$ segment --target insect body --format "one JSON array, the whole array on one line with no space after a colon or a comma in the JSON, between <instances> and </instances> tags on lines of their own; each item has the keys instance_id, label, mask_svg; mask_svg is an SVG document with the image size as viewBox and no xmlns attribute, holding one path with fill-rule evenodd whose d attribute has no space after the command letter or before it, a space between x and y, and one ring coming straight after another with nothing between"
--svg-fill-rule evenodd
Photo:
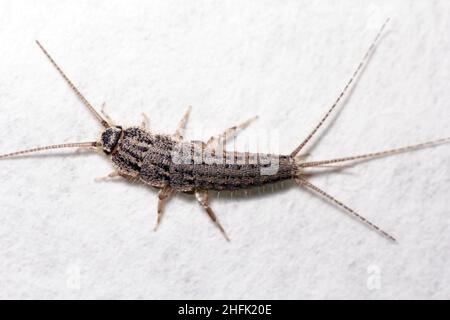
<instances>
[{"instance_id":1,"label":"insect body","mask_svg":"<svg viewBox=\"0 0 450 320\"><path fill-rule=\"evenodd\" d=\"M154 187L160 188L168 186L175 191L186 192L193 192L200 190L232 191L254 187L294 178L296 165L289 156L228 152L224 151L219 158L215 155L208 155L205 151L209 146L193 142L180 142L169 136L165 135L152 134L138 127L132 127L122 131L122 139L117 139L117 144L112 155L112 161L120 173L138 178L143 182ZM263 163L263 159L271 157L280 161L279 166L274 174L264 174L263 168L267 168L270 164ZM182 149L187 154L179 154Z\"/></svg>"},{"instance_id":2,"label":"insect body","mask_svg":"<svg viewBox=\"0 0 450 320\"><path fill-rule=\"evenodd\" d=\"M65 148L84 148L100 150L111 160L115 169L110 175L96 180L103 180L119 177L138 181L158 189L158 215L155 229L159 226L162 216L165 202L176 192L191 193L228 240L227 235L209 204L208 190L225 191L244 190L254 187L258 187L286 180L294 180L297 184L314 192L336 205L352 216L389 239L395 241L392 236L332 196L310 182L307 178L311 173L308 169L339 165L348 162L353 165L356 161L367 160L437 145L450 142L450 138L379 152L319 161L305 161L305 156L300 153L335 109L368 60L388 20L383 25L350 79L335 102L321 120L297 148L289 154L283 155L227 151L224 147L228 138L235 136L239 131L247 127L255 118L230 128L221 134L210 138L207 142L191 141L184 140L183 135L190 109L183 116L175 133L171 135L155 134L149 130L146 116L141 126L124 128L115 124L102 110L103 116L98 113L69 79L39 42L37 44L79 98L104 128L99 141L53 145L0 155L1 159L47 150Z\"/></svg>"}]
</instances>

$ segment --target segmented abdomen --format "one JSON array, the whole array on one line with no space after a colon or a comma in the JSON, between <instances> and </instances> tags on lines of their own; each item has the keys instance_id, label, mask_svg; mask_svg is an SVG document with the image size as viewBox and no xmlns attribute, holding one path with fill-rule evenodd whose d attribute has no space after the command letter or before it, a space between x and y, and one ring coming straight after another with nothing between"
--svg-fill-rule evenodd
<instances>
[{"instance_id":1,"label":"segmented abdomen","mask_svg":"<svg viewBox=\"0 0 450 320\"><path fill-rule=\"evenodd\" d=\"M189 164L173 164L171 167L170 183L173 188L179 190L185 190L191 188L205 190L231 190L248 189L253 187L260 186L292 178L293 174L292 166L288 157L270 155L243 153L235 153L225 152L221 161L217 158L209 158Z\"/></svg>"},{"instance_id":2,"label":"segmented abdomen","mask_svg":"<svg viewBox=\"0 0 450 320\"><path fill-rule=\"evenodd\" d=\"M218 155L204 152L199 144L195 142L176 142L170 136L162 135L153 135L139 128L129 128L124 131L124 137L117 151L113 156L113 162L123 173L138 176L143 182L156 187L162 187L169 184L173 189L184 192L188 192L196 190L235 190L251 188L293 178L294 174L294 165L289 156L282 156L252 153L224 152Z\"/></svg>"}]
</instances>

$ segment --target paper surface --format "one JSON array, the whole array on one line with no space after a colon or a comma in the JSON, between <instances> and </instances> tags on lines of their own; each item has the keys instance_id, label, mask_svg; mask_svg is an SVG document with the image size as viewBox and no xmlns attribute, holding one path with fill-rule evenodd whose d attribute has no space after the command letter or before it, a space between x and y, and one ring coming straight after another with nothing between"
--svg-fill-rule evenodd
<instances>
[{"instance_id":1,"label":"paper surface","mask_svg":"<svg viewBox=\"0 0 450 320\"><path fill-rule=\"evenodd\" d=\"M258 141L262 152L270 138L276 142L280 153L288 154L300 143L339 94L386 17L392 18L371 60L349 98L340 107L312 149L310 159L324 159L377 151L450 136L450 58L450 3L444 1L200 1L177 1L76 1L2 1L0 8L0 127L0 153L47 144L97 140L101 129L33 42L38 38L96 108L106 101L106 111L116 122L125 126L140 124L143 111L149 116L153 132L173 133L188 104L193 106L185 138L201 141L257 114L260 119L240 134L235 147L243 149L248 141ZM0 162L0 298L296 299L305 298L397 299L401 298L450 299L450 168L450 145L443 146L365 163L336 173L314 177L310 180L399 239L394 245L330 204L295 185L245 196L211 195L211 204L232 240L228 244L191 195L178 195L169 200L160 229L155 234L157 191L144 186L118 182L95 183L93 178L106 175L113 169L106 157L93 153L61 152Z\"/></svg>"}]
</instances>

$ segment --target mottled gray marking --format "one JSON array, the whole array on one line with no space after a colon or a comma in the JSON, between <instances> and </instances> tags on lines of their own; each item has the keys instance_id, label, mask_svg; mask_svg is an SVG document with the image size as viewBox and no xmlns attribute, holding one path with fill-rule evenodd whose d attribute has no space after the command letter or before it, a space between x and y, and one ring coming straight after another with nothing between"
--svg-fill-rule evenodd
<instances>
[{"instance_id":1,"label":"mottled gray marking","mask_svg":"<svg viewBox=\"0 0 450 320\"><path fill-rule=\"evenodd\" d=\"M166 135L153 134L137 127L133 127L124 130L123 138L119 143L111 159L121 174L137 177L146 184L157 187L169 186L176 191L189 192L196 190L227 190L231 191L256 187L294 178L296 167L290 156L255 153L223 152L222 159L214 157L198 148L198 142L178 142ZM190 151L189 156L184 158L184 162L173 161L172 157L179 148ZM277 160L277 169L271 174L263 174L268 169L273 165L268 159Z\"/></svg>"}]
</instances>

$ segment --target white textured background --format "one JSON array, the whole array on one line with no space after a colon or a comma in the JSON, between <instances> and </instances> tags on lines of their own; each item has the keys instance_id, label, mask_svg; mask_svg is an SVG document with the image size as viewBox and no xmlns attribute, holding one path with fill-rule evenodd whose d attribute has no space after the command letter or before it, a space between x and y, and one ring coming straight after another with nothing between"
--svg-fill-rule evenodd
<instances>
[{"instance_id":1,"label":"white textured background","mask_svg":"<svg viewBox=\"0 0 450 320\"><path fill-rule=\"evenodd\" d=\"M100 127L71 92L34 43L38 38L96 107L105 101L110 115L123 125L139 124L142 111L150 115L152 131L171 133L188 104L194 106L186 137L201 140L257 113L261 119L238 137L241 143L271 128L281 136L280 151L288 154L303 138L337 96L386 16L393 18L377 50L350 99L314 149L311 157L318 159L375 151L450 135L450 3L444 1L177 1L0 1L0 152L55 143L97 139ZM0 298L350 298L367 299L390 298L450 298L450 145L366 163L340 173L314 178L314 182L395 235L400 241L394 245L323 201L297 187L247 198L213 197L212 205L233 240L227 243L190 196L175 197L169 203L159 232L152 231L156 217L156 191L122 182L94 183L94 178L111 172L111 164L96 154L33 157L0 162Z\"/></svg>"}]
</instances>

